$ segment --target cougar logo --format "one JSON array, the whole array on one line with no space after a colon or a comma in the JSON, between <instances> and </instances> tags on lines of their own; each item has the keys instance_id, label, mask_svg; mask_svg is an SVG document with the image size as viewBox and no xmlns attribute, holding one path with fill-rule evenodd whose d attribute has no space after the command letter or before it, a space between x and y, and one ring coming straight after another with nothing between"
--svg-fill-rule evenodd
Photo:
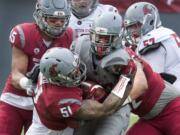
<instances>
[{"instance_id":1,"label":"cougar logo","mask_svg":"<svg viewBox=\"0 0 180 135\"><path fill-rule=\"evenodd\" d=\"M57 68L57 64L52 65L49 69L49 72L50 76L55 77L58 75L57 69L55 68Z\"/></svg>"},{"instance_id":2,"label":"cougar logo","mask_svg":"<svg viewBox=\"0 0 180 135\"><path fill-rule=\"evenodd\" d=\"M143 8L143 11L144 15L149 14L153 13L152 12L152 8L151 10L150 7L147 5L146 4Z\"/></svg>"}]
</instances>

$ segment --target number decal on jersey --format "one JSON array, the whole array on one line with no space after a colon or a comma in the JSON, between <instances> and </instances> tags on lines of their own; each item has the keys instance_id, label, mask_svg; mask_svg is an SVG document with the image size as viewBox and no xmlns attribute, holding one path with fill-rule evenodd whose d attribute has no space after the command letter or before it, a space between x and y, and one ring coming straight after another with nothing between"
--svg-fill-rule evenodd
<instances>
[{"instance_id":1,"label":"number decal on jersey","mask_svg":"<svg viewBox=\"0 0 180 135\"><path fill-rule=\"evenodd\" d=\"M144 45L144 46L151 45L155 43L155 39L154 38L150 38L150 39L143 41Z\"/></svg>"},{"instance_id":2,"label":"number decal on jersey","mask_svg":"<svg viewBox=\"0 0 180 135\"><path fill-rule=\"evenodd\" d=\"M61 111L62 116L66 118L71 116L72 115L72 111L70 107L71 106L68 106L60 108L60 113Z\"/></svg>"},{"instance_id":3,"label":"number decal on jersey","mask_svg":"<svg viewBox=\"0 0 180 135\"><path fill-rule=\"evenodd\" d=\"M9 39L11 43L14 43L15 41L15 37L17 34L17 32L12 30L10 33L10 35Z\"/></svg>"},{"instance_id":4,"label":"number decal on jersey","mask_svg":"<svg viewBox=\"0 0 180 135\"><path fill-rule=\"evenodd\" d=\"M179 48L180 46L180 40L179 36L175 33L173 34L171 34L175 40L178 46Z\"/></svg>"}]
</instances>

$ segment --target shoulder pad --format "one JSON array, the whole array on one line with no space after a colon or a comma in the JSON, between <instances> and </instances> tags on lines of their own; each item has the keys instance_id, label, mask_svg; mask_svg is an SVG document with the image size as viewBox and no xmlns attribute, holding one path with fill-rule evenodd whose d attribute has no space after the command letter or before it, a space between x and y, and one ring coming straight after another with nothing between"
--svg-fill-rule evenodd
<instances>
[{"instance_id":1,"label":"shoulder pad","mask_svg":"<svg viewBox=\"0 0 180 135\"><path fill-rule=\"evenodd\" d=\"M74 42L73 40L73 44L72 42L70 49L79 54L80 54L80 52L84 50L85 52L90 49L91 42L90 41L89 35L86 35L78 37Z\"/></svg>"},{"instance_id":2,"label":"shoulder pad","mask_svg":"<svg viewBox=\"0 0 180 135\"><path fill-rule=\"evenodd\" d=\"M163 27L161 27L159 28L154 30L148 33L144 36L143 36L141 41L138 46L138 51L140 51L148 46L151 46L161 42L168 39L169 38L171 38L171 34L172 34L175 32L171 30L171 29Z\"/></svg>"},{"instance_id":3,"label":"shoulder pad","mask_svg":"<svg viewBox=\"0 0 180 135\"><path fill-rule=\"evenodd\" d=\"M159 28L154 30L150 32L144 36L143 37L143 41L147 40L151 38L154 38L154 43L157 43L162 42L162 41L167 39L171 37L171 34L175 33L175 32L168 28L162 27Z\"/></svg>"},{"instance_id":4,"label":"shoulder pad","mask_svg":"<svg viewBox=\"0 0 180 135\"><path fill-rule=\"evenodd\" d=\"M130 57L128 53L125 49L121 48L120 48L115 51L104 57L101 62L101 67L104 68L115 65L128 65L128 63L130 59Z\"/></svg>"}]
</instances>

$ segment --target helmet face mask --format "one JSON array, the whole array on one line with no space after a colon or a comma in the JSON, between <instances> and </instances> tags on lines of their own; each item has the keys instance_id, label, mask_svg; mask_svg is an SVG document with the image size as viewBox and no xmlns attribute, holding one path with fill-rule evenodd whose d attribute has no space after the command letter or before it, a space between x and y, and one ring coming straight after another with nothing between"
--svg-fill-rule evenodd
<instances>
[{"instance_id":1,"label":"helmet face mask","mask_svg":"<svg viewBox=\"0 0 180 135\"><path fill-rule=\"evenodd\" d=\"M74 53L67 49L58 47L55 47L50 49L42 56L40 63L40 70L43 75L48 79L50 83L62 86L71 87L77 86L78 85L83 81L86 79L86 68L85 64L81 62L77 54Z\"/></svg>"},{"instance_id":2,"label":"helmet face mask","mask_svg":"<svg viewBox=\"0 0 180 135\"><path fill-rule=\"evenodd\" d=\"M125 14L124 21L125 30L124 31L124 35L126 39L129 43L137 44L140 41L137 41L137 36L135 36L134 31L130 30L131 27L136 26L141 29L137 30L136 29L136 34L140 35L138 37L140 38L151 31L155 29L156 29L161 26L161 22L158 10L155 6L150 3L146 2L138 2L133 4L127 9L127 10Z\"/></svg>"},{"instance_id":3,"label":"helmet face mask","mask_svg":"<svg viewBox=\"0 0 180 135\"><path fill-rule=\"evenodd\" d=\"M117 45L117 43L116 41L118 40L122 25L122 19L120 15L116 12L112 11L107 11L109 12L104 13L97 18L95 20L90 30L91 49L92 52L97 55L100 56L108 55Z\"/></svg>"},{"instance_id":4,"label":"helmet face mask","mask_svg":"<svg viewBox=\"0 0 180 135\"><path fill-rule=\"evenodd\" d=\"M46 0L38 0L35 11L33 15L36 22L39 27L44 33L50 37L55 38L56 38L62 35L66 29L69 23L70 13L70 8L66 0L54 0L50 1ZM64 20L64 22L57 26L57 24L51 25L48 22L49 17L51 19L52 17L55 21L56 18L57 22L59 18L61 21ZM54 4L59 4L55 6Z\"/></svg>"},{"instance_id":5,"label":"helmet face mask","mask_svg":"<svg viewBox=\"0 0 180 135\"><path fill-rule=\"evenodd\" d=\"M118 36L112 35L104 35L98 34L94 32L91 32L90 36L91 42L92 42L91 47L93 50L93 52L100 56L106 55L110 53L112 50L113 46L112 45L114 44L112 44L114 41L115 40L119 37Z\"/></svg>"},{"instance_id":6,"label":"helmet face mask","mask_svg":"<svg viewBox=\"0 0 180 135\"><path fill-rule=\"evenodd\" d=\"M97 2L97 0L71 0L71 6L72 12L75 16L79 18L83 18L87 16L95 9Z\"/></svg>"},{"instance_id":7,"label":"helmet face mask","mask_svg":"<svg viewBox=\"0 0 180 135\"><path fill-rule=\"evenodd\" d=\"M124 31L124 35L126 42L128 42L130 44L138 44L139 40L140 42L141 34L141 28L142 24L138 22L137 23L127 26L125 30Z\"/></svg>"}]
</instances>

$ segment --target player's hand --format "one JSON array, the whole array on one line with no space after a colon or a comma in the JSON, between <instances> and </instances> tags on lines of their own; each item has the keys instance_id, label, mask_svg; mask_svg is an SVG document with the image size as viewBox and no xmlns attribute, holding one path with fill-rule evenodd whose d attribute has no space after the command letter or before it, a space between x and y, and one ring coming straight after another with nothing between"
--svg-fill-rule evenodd
<instances>
[{"instance_id":1,"label":"player's hand","mask_svg":"<svg viewBox=\"0 0 180 135\"><path fill-rule=\"evenodd\" d=\"M107 95L107 94L102 86L99 85L93 82L88 81L86 82L82 82L81 87L83 90L83 98L86 99L91 99L101 102L103 102Z\"/></svg>"},{"instance_id":2,"label":"player's hand","mask_svg":"<svg viewBox=\"0 0 180 135\"><path fill-rule=\"evenodd\" d=\"M27 95L31 96L35 95L34 94L35 85L31 82L33 81L27 78L28 77L24 77L20 79L19 85L20 85L22 89L26 90Z\"/></svg>"}]
</instances>

